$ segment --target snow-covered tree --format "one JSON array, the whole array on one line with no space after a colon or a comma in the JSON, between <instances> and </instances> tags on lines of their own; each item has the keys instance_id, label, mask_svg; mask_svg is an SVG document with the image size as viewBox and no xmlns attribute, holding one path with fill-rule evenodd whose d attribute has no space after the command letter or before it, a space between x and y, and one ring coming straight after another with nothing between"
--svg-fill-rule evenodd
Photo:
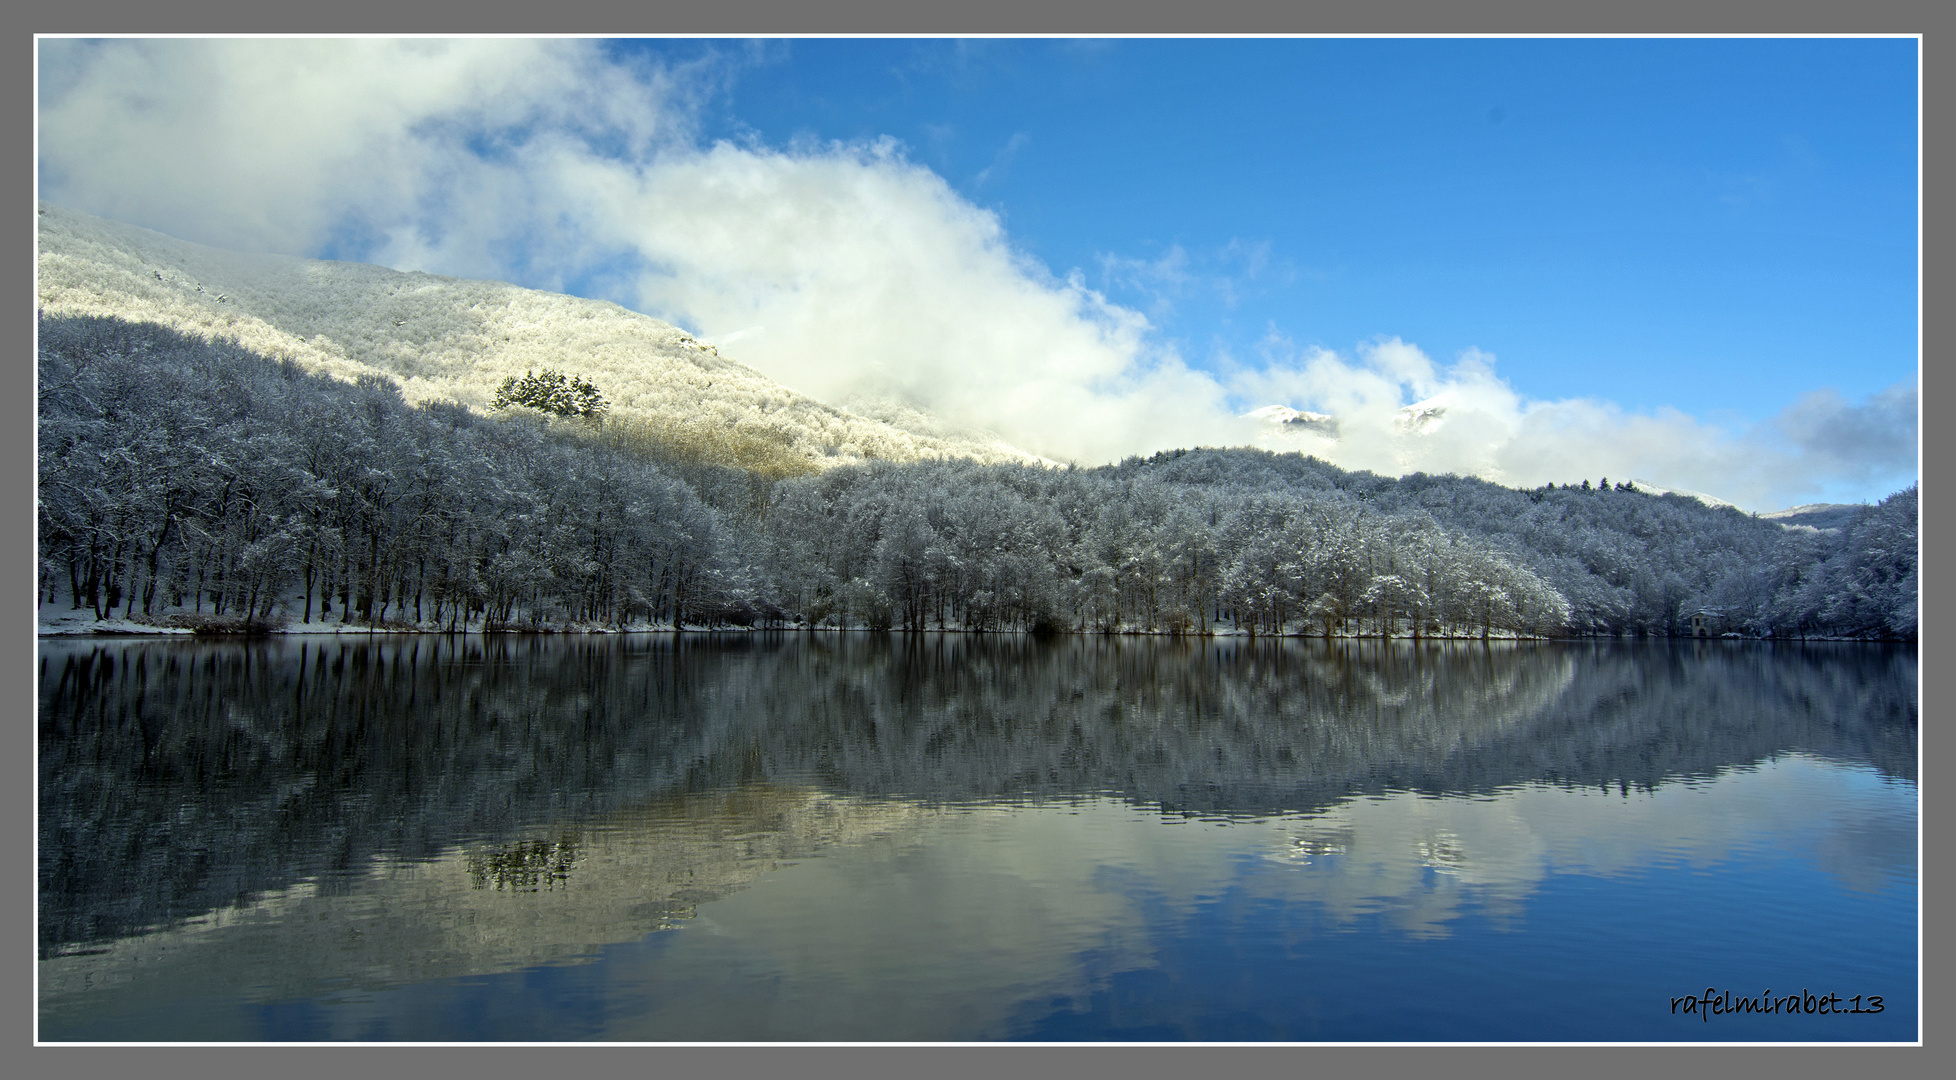
<instances>
[{"instance_id":1,"label":"snow-covered tree","mask_svg":"<svg viewBox=\"0 0 1956 1080\"><path fill-rule=\"evenodd\" d=\"M500 409L521 406L565 417L599 418L610 407L595 385L580 376L571 376L546 368L540 373L532 371L521 377L509 376L499 385L492 402L493 407Z\"/></svg>"}]
</instances>

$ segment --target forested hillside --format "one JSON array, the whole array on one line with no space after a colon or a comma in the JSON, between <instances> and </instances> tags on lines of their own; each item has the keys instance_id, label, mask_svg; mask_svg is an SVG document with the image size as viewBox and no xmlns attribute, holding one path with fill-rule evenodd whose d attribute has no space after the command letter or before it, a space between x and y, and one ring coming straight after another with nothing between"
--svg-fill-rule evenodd
<instances>
[{"instance_id":1,"label":"forested hillside","mask_svg":"<svg viewBox=\"0 0 1956 1080\"><path fill-rule=\"evenodd\" d=\"M619 628L735 625L1034 631L1489 636L1691 633L1693 617L1715 634L1914 637L1916 622L1916 490L1902 491L1833 530L1793 529L1731 509L1608 483L1519 491L1468 478L1353 474L1308 457L1244 450L1185 450L1092 470L967 461L874 462L813 473L641 420L555 417L521 407L486 416L452 403L407 404L395 382L371 374L346 383L232 344L110 318L44 317L39 330L39 562L42 607L177 627Z\"/></svg>"},{"instance_id":2,"label":"forested hillside","mask_svg":"<svg viewBox=\"0 0 1956 1080\"><path fill-rule=\"evenodd\" d=\"M834 408L772 381L674 326L613 304L504 284L396 271L381 266L224 251L42 203L39 212L38 306L46 315L98 315L158 323L197 337L236 341L257 352L349 381L368 374L397 382L409 403L450 401L486 409L501 380L543 367L570 367L604 385L616 418L689 433L738 447L745 458L807 468L867 459L904 460L951 456L991 461L1035 461L1031 454L887 403L862 411Z\"/></svg>"}]
</instances>

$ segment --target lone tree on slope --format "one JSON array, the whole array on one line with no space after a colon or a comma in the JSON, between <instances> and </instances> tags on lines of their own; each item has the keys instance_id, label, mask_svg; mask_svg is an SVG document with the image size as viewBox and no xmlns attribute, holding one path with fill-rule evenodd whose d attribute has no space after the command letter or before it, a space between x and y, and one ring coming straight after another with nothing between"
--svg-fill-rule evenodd
<instances>
[{"instance_id":1,"label":"lone tree on slope","mask_svg":"<svg viewBox=\"0 0 1956 1080\"><path fill-rule=\"evenodd\" d=\"M567 375L545 368L541 373L528 372L522 377L507 377L499 386L493 402L496 409L519 405L568 417L600 418L608 406L595 385L580 377Z\"/></svg>"}]
</instances>

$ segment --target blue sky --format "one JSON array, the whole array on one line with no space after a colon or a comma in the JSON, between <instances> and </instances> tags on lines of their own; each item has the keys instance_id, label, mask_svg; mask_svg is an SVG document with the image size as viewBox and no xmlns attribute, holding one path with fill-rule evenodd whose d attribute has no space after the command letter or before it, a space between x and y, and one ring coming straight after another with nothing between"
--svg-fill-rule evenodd
<instances>
[{"instance_id":1,"label":"blue sky","mask_svg":"<svg viewBox=\"0 0 1956 1080\"><path fill-rule=\"evenodd\" d=\"M1194 359L1218 348L1247 356L1270 331L1336 350L1379 336L1399 336L1440 357L1473 347L1497 354L1501 373L1540 397L1602 394L1635 409L1665 405L1765 419L1805 390L1828 384L1856 398L1912 376L1916 365L1916 77L1914 40L1533 40L771 41L746 49L693 41L625 42L617 50L681 62L716 53L737 58L738 72L703 114L705 137L766 142L893 137L969 199L998 213L1016 245L1058 272L1077 267L1112 299L1144 311Z\"/></svg>"},{"instance_id":2,"label":"blue sky","mask_svg":"<svg viewBox=\"0 0 1956 1080\"><path fill-rule=\"evenodd\" d=\"M1712 493L1758 510L1805 501L1876 499L1915 477L1917 44L1913 39L1625 40L558 40L201 42L44 40L40 55L40 186L45 199L217 246L362 260L593 295L674 321L787 384L833 401L894 397L1058 458L1089 462L1178 445L1254 442L1384 472L1457 470L1520 485L1612 475ZM1339 416L1337 440L1275 433L1240 414L1271 403ZM1440 428L1408 428L1403 408L1425 401L1448 409Z\"/></svg>"}]
</instances>

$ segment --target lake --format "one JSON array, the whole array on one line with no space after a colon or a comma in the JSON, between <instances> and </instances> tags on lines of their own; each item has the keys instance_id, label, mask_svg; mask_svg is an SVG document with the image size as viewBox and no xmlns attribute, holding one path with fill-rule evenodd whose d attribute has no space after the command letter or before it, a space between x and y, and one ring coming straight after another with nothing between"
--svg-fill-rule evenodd
<instances>
[{"instance_id":1,"label":"lake","mask_svg":"<svg viewBox=\"0 0 1956 1080\"><path fill-rule=\"evenodd\" d=\"M1843 643L1672 642L1474 643L822 634L43 640L39 644L38 1011L41 1041L1912 1041L1918 1039L1918 663L1912 647Z\"/></svg>"}]
</instances>

